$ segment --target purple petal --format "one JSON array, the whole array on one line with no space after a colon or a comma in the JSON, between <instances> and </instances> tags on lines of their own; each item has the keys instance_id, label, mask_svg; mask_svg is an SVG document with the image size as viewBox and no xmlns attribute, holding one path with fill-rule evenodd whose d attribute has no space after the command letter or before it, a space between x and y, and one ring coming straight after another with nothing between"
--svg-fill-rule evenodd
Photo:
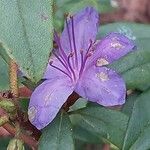
<instances>
[{"instance_id":1,"label":"purple petal","mask_svg":"<svg viewBox=\"0 0 150 150\"><path fill-rule=\"evenodd\" d=\"M47 80L45 81L34 90L36 91L33 92L30 100L28 113L30 122L36 127L36 128L41 129L48 125L55 117L64 103L65 103L70 94L73 92L73 87L67 78L59 79L56 78L52 80Z\"/></svg>"},{"instance_id":2,"label":"purple petal","mask_svg":"<svg viewBox=\"0 0 150 150\"><path fill-rule=\"evenodd\" d=\"M79 95L91 101L96 102L104 106L108 106L121 105L125 102L125 98L126 92L125 84L122 78L116 73L112 70L105 67L99 67L93 66L90 68L85 72L84 73L79 81L77 86L75 90Z\"/></svg>"},{"instance_id":3,"label":"purple petal","mask_svg":"<svg viewBox=\"0 0 150 150\"><path fill-rule=\"evenodd\" d=\"M67 77L66 76L64 73L57 69L53 67L49 64L48 63L46 70L44 74L44 77L42 78L47 79L52 79L57 77L61 78L59 77L65 77L63 76ZM58 59L53 55L50 57L49 63L50 62L52 61L53 62L52 65L57 67L63 71L67 73L68 73L66 69Z\"/></svg>"},{"instance_id":4,"label":"purple petal","mask_svg":"<svg viewBox=\"0 0 150 150\"><path fill-rule=\"evenodd\" d=\"M111 63L115 60L116 60L125 55L131 51L134 50L135 46L134 42L133 41L129 39L125 36L119 33L110 33L110 34L101 40L100 41L96 46L96 48L95 52L91 58L91 62L97 65L98 66L102 66L103 64L107 64Z\"/></svg>"},{"instance_id":5,"label":"purple petal","mask_svg":"<svg viewBox=\"0 0 150 150\"><path fill-rule=\"evenodd\" d=\"M90 43L90 40L94 41L95 40L98 28L99 16L97 11L91 7L87 7L78 13L74 16L73 15L74 29L75 39L76 49L80 52L81 48L82 49L86 50L88 47ZM71 18L68 22L68 27L71 39L71 47L69 43L69 38L67 29L67 25L65 25L64 31L62 33L61 38L61 42L63 49L70 52L73 48L74 50L73 42L73 38L72 25Z\"/></svg>"}]
</instances>

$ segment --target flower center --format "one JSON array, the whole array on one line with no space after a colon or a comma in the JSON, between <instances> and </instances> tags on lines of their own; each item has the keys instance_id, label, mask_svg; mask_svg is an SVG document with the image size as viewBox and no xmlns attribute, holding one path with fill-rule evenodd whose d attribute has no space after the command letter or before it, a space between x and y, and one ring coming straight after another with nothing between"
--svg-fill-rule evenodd
<instances>
[{"instance_id":1,"label":"flower center","mask_svg":"<svg viewBox=\"0 0 150 150\"><path fill-rule=\"evenodd\" d=\"M52 60L49 64L56 69L60 71L66 75L73 81L77 81L81 76L84 70L86 63L88 59L93 53L92 47L94 43L91 39L89 42L89 45L85 53L84 50L77 51L75 34L74 27L74 20L72 15L70 18L70 22L68 22L66 18L66 24L66 25L69 42L68 44L70 45L70 53L67 55L65 50L63 48L61 44L60 39L57 33L55 31L54 37L56 44L57 42L58 48L58 53L54 52L53 53L55 56L63 66L65 69L65 70L53 65L53 64ZM71 25L70 27L69 24L70 23L71 23ZM69 31L70 28L71 27L71 31L70 29Z\"/></svg>"}]
</instances>

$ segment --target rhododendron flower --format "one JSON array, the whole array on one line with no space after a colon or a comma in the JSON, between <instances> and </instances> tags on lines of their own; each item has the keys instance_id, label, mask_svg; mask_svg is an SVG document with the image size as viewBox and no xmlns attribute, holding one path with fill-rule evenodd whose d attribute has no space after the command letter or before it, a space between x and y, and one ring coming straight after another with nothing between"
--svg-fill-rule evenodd
<instances>
[{"instance_id":1,"label":"rhododendron flower","mask_svg":"<svg viewBox=\"0 0 150 150\"><path fill-rule=\"evenodd\" d=\"M115 71L106 67L106 65L111 63L116 60L125 55L129 52L134 49L135 46L133 42L125 36L119 33L111 33L104 38L99 41L95 39L98 29L99 17L98 12L91 7L88 7L83 10L74 16L69 17L66 21L65 27L60 37L55 33L55 37L54 39L58 46L58 48L54 50L50 59L49 64L46 70L44 77L46 79L42 84L38 86L32 94L30 101L29 108L29 119L33 125L40 129L41 129L48 125L55 117L64 103L65 103L67 99L72 93L74 91L84 98L90 101L95 102L101 105L106 106L122 105L125 101L126 90L124 81Z\"/></svg>"}]
</instances>

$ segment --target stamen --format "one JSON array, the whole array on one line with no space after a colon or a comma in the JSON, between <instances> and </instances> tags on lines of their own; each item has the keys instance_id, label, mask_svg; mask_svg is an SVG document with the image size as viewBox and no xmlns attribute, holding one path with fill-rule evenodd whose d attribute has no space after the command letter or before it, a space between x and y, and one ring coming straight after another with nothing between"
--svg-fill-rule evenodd
<instances>
[{"instance_id":1,"label":"stamen","mask_svg":"<svg viewBox=\"0 0 150 150\"><path fill-rule=\"evenodd\" d=\"M67 60L67 56L64 51L61 45L60 39L56 31L54 31L55 33L54 34L54 38L59 48L62 55L65 60Z\"/></svg>"},{"instance_id":2,"label":"stamen","mask_svg":"<svg viewBox=\"0 0 150 150\"><path fill-rule=\"evenodd\" d=\"M72 50L71 37L69 29L69 27L67 19L66 20L66 24L68 36L70 47L71 51Z\"/></svg>"},{"instance_id":3,"label":"stamen","mask_svg":"<svg viewBox=\"0 0 150 150\"><path fill-rule=\"evenodd\" d=\"M62 58L58 58L60 57L54 52L53 53L54 55L61 63L67 70L69 72L70 74L70 72L67 65L63 62L64 61L60 59Z\"/></svg>"},{"instance_id":4,"label":"stamen","mask_svg":"<svg viewBox=\"0 0 150 150\"><path fill-rule=\"evenodd\" d=\"M66 20L66 24L68 36L70 46L71 54L73 49L73 47L72 49L71 36L69 28L69 25L67 19ZM73 58L72 60L73 68L75 67L75 63Z\"/></svg>"},{"instance_id":5,"label":"stamen","mask_svg":"<svg viewBox=\"0 0 150 150\"><path fill-rule=\"evenodd\" d=\"M82 48L80 51L81 57L81 66L83 65L84 57ZM80 68L81 68L82 67L80 67Z\"/></svg>"},{"instance_id":6,"label":"stamen","mask_svg":"<svg viewBox=\"0 0 150 150\"><path fill-rule=\"evenodd\" d=\"M72 80L71 76L67 73L61 69L53 65L52 66L53 61L51 61L50 60L49 65L56 69L60 71L66 75Z\"/></svg>"},{"instance_id":7,"label":"stamen","mask_svg":"<svg viewBox=\"0 0 150 150\"><path fill-rule=\"evenodd\" d=\"M74 26L74 22L73 17L73 16L69 18L71 18L72 28L72 33L73 43L75 55L75 62L78 69L78 62L77 51L76 46L75 37Z\"/></svg>"},{"instance_id":8,"label":"stamen","mask_svg":"<svg viewBox=\"0 0 150 150\"><path fill-rule=\"evenodd\" d=\"M71 71L73 75L74 79L75 81L76 79L75 73L72 67L70 62L70 58L73 57L73 53L69 53L71 54L68 56L68 64Z\"/></svg>"},{"instance_id":9,"label":"stamen","mask_svg":"<svg viewBox=\"0 0 150 150\"><path fill-rule=\"evenodd\" d=\"M89 52L91 51L90 50L91 48L93 43L91 39L90 40L90 44L88 48L83 61L81 61L81 66L79 74L79 78L80 77L83 71L88 57L89 57L93 54ZM81 53L80 52L81 56L81 58L83 54Z\"/></svg>"}]
</instances>

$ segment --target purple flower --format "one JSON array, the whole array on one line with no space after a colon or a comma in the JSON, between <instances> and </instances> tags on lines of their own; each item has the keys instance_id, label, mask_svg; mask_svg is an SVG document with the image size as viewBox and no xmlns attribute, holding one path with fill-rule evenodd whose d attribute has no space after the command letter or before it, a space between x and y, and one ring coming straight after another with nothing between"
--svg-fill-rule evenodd
<instances>
[{"instance_id":1,"label":"purple flower","mask_svg":"<svg viewBox=\"0 0 150 150\"><path fill-rule=\"evenodd\" d=\"M54 50L44 76L46 80L40 85L36 88L31 97L29 108L29 119L33 125L40 129L41 129L48 125L55 117L64 103L65 103L67 99L72 93L74 91L84 98L90 101L95 102L101 105L106 106L122 105L125 101L126 90L124 81L116 72L111 69L107 68L105 65L109 64L130 52L135 47L134 43L125 36L121 34L117 33L111 33L104 38L96 42L96 36L98 28L99 17L98 13L92 7L88 7L83 10L74 16L70 17L66 22L65 28L60 37L55 33L55 41L59 47Z\"/></svg>"}]
</instances>

